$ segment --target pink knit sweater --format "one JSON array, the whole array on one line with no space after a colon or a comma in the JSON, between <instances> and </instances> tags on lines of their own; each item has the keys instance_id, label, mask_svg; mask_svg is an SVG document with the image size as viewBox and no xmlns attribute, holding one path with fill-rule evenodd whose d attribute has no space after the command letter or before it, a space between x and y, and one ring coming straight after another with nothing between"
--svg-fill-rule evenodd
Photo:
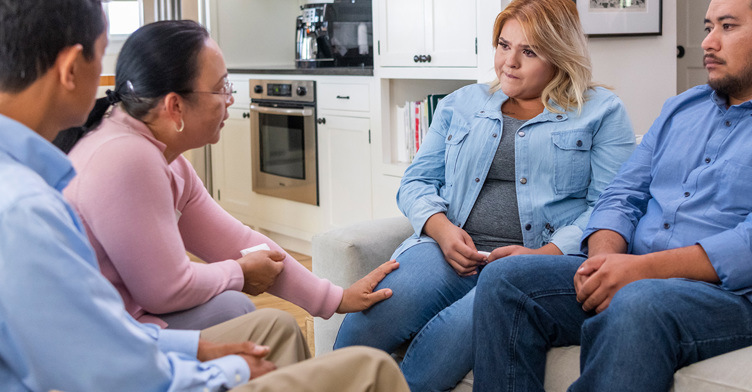
<instances>
[{"instance_id":1,"label":"pink knit sweater","mask_svg":"<svg viewBox=\"0 0 752 392\"><path fill-rule=\"evenodd\" d=\"M240 258L239 250L263 243L268 244L272 250L283 250L268 238L244 225L226 212L211 198L189 162L182 155L168 165L163 153L165 145L154 138L147 126L116 108L97 129L82 139L69 155L78 174L65 190L64 195L80 215L97 256L101 270L121 294L128 312L141 322L154 322L165 328L166 323L153 315L183 310L202 304L225 290L241 290L243 286L242 270L235 259ZM287 254L284 269L268 292L299 305L313 315L328 318L334 313L342 299L343 289L324 279L320 279ZM190 262L186 250L209 263L205 264Z\"/></svg>"}]
</instances>

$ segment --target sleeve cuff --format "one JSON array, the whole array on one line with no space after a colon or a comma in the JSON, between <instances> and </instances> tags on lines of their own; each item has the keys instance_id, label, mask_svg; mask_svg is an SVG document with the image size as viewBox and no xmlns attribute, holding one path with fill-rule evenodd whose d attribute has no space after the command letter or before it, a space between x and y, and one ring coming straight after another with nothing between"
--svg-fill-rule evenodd
<instances>
[{"instance_id":1,"label":"sleeve cuff","mask_svg":"<svg viewBox=\"0 0 752 392\"><path fill-rule=\"evenodd\" d=\"M188 330L181 330L163 329L159 331L158 342L158 346L163 353L172 352L182 353L195 358L197 354L200 331Z\"/></svg>"},{"instance_id":2,"label":"sleeve cuff","mask_svg":"<svg viewBox=\"0 0 752 392\"><path fill-rule=\"evenodd\" d=\"M742 290L752 287L752 264L744 262L740 262L740 260L749 260L752 256L748 242L743 238L737 234L736 230L728 230L698 241L698 245L702 246L718 276L721 282L721 287L730 291Z\"/></svg>"},{"instance_id":3,"label":"sleeve cuff","mask_svg":"<svg viewBox=\"0 0 752 392\"><path fill-rule=\"evenodd\" d=\"M437 213L446 213L448 209L448 202L439 196L431 195L428 195L421 197L413 204L409 218L412 226L416 234L420 236L422 233L423 228L428 218Z\"/></svg>"},{"instance_id":4,"label":"sleeve cuff","mask_svg":"<svg viewBox=\"0 0 752 392\"><path fill-rule=\"evenodd\" d=\"M227 381L226 387L230 389L246 383L250 380L251 374L250 370L245 360L241 357L237 355L228 355L220 358L205 362L205 364L215 366L220 369L225 376Z\"/></svg>"},{"instance_id":5,"label":"sleeve cuff","mask_svg":"<svg viewBox=\"0 0 752 392\"><path fill-rule=\"evenodd\" d=\"M580 246L581 252L587 255L588 251L587 239L590 235L599 230L610 230L619 233L627 243L630 252L633 242L633 238L635 227L633 223L620 212L611 210L604 210L600 212L596 211L592 214L588 224L582 235Z\"/></svg>"},{"instance_id":6,"label":"sleeve cuff","mask_svg":"<svg viewBox=\"0 0 752 392\"><path fill-rule=\"evenodd\" d=\"M550 242L557 246L563 255L578 254L580 250L580 240L582 237L583 232L579 227L571 225L570 226L566 226L559 229L554 233Z\"/></svg>"}]
</instances>

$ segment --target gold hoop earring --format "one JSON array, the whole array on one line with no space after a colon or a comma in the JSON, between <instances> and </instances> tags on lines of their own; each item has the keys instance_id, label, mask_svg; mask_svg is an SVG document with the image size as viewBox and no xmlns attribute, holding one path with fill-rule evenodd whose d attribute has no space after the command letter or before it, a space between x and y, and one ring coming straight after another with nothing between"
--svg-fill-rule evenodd
<instances>
[{"instance_id":1,"label":"gold hoop earring","mask_svg":"<svg viewBox=\"0 0 752 392\"><path fill-rule=\"evenodd\" d=\"M184 130L184 122L182 118L181 119L181 124L179 128L177 127L175 127L176 132L180 133L181 132Z\"/></svg>"}]
</instances>

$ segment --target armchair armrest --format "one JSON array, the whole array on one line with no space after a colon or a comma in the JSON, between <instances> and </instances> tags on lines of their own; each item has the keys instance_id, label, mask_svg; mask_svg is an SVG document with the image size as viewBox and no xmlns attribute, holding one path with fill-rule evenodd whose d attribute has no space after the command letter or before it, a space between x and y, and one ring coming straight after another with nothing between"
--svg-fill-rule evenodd
<instances>
[{"instance_id":1,"label":"armchair armrest","mask_svg":"<svg viewBox=\"0 0 752 392\"><path fill-rule=\"evenodd\" d=\"M312 266L314 274L344 288L348 287L387 260L402 241L411 235L413 231L408 219L404 217L393 217L358 223L342 228L336 229L314 236L312 243ZM314 330L316 355L330 352L344 315L335 314L328 320L314 318Z\"/></svg>"}]
</instances>

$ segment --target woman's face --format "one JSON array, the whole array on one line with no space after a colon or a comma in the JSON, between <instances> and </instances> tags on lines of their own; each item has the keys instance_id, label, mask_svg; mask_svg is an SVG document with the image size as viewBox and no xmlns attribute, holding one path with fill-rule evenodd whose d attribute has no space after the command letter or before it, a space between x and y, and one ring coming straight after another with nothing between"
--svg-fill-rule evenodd
<instances>
[{"instance_id":1,"label":"woman's face","mask_svg":"<svg viewBox=\"0 0 752 392\"><path fill-rule=\"evenodd\" d=\"M191 95L190 99L185 101L187 104L184 116L185 125L184 134L191 139L191 144L197 147L218 142L220 137L220 131L229 115L227 108L234 102L234 98L230 98L228 103L228 96L223 94L213 94L205 92L222 92L227 82L227 72L225 63L220 49L214 40L206 39L204 48L199 52L198 61L199 72L193 88L196 93Z\"/></svg>"},{"instance_id":2,"label":"woman's face","mask_svg":"<svg viewBox=\"0 0 752 392\"><path fill-rule=\"evenodd\" d=\"M521 25L516 19L509 19L504 24L499 35L495 55L495 69L502 91L511 98L524 100L539 98L546 85L552 80L555 71L553 66L535 53L528 43Z\"/></svg>"}]
</instances>

